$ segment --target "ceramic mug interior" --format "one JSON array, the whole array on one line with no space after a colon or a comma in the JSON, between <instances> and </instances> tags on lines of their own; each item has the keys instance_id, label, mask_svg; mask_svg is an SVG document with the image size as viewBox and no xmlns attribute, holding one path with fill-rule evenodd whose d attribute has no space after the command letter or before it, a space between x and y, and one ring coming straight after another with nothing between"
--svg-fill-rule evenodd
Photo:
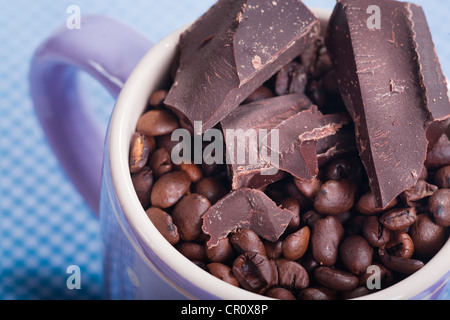
<instances>
[{"instance_id":1,"label":"ceramic mug interior","mask_svg":"<svg viewBox=\"0 0 450 320\"><path fill-rule=\"evenodd\" d=\"M111 119L109 141L111 167L113 182L120 202L127 219L139 238L158 255L158 257L168 265L183 278L223 299L249 299L254 300L267 298L233 286L211 275L191 262L166 241L149 220L136 195L129 172L128 157L131 137L134 132L138 119L147 106L148 97L156 90L163 87L168 81L168 74L176 51L176 47L180 33L186 28L182 28L170 35L158 44L143 58L127 81L119 97ZM361 299L403 299L412 298L429 287L449 272L450 268L450 240L445 245L435 257L426 264L423 268L399 283L380 291L360 298ZM312 9L321 20L324 31L331 12L321 9ZM147 261L148 266L154 269L152 262ZM168 282L173 284L172 280L165 277ZM188 297L190 293L184 292Z\"/></svg>"}]
</instances>

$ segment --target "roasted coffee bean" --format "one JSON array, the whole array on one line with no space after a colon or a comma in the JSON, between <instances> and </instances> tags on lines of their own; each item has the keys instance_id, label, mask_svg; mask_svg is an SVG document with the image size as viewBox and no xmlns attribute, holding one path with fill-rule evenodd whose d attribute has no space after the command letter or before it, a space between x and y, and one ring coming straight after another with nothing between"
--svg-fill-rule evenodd
<instances>
[{"instance_id":1,"label":"roasted coffee bean","mask_svg":"<svg viewBox=\"0 0 450 320\"><path fill-rule=\"evenodd\" d=\"M203 177L203 174L200 167L198 165L191 163L186 163L182 162L181 164L177 166L177 169L183 171L190 177L191 181L191 182L196 183L200 181Z\"/></svg>"},{"instance_id":2,"label":"roasted coffee bean","mask_svg":"<svg viewBox=\"0 0 450 320\"><path fill-rule=\"evenodd\" d=\"M171 156L172 154L172 150L173 150L175 146L179 145L181 143L178 141L172 141L172 135L170 132L169 134L163 135L156 137L155 136L156 146L159 150L161 148L165 148L168 152Z\"/></svg>"},{"instance_id":3,"label":"roasted coffee bean","mask_svg":"<svg viewBox=\"0 0 450 320\"><path fill-rule=\"evenodd\" d=\"M280 300L296 300L295 296L292 293L292 292L284 288L279 287L275 287L270 289L265 293L265 296Z\"/></svg>"},{"instance_id":4,"label":"roasted coffee bean","mask_svg":"<svg viewBox=\"0 0 450 320\"><path fill-rule=\"evenodd\" d=\"M270 260L265 256L255 252L249 252L241 255L233 262L232 270L233 274L241 286L243 288L252 292L262 294L269 288L274 285L278 284L278 277L277 268L274 261Z\"/></svg>"},{"instance_id":5,"label":"roasted coffee bean","mask_svg":"<svg viewBox=\"0 0 450 320\"><path fill-rule=\"evenodd\" d=\"M314 178L310 180L302 180L295 178L294 179L294 183L295 185L301 193L307 197L310 201L313 201L320 190L322 185L322 181L318 178Z\"/></svg>"},{"instance_id":6,"label":"roasted coffee bean","mask_svg":"<svg viewBox=\"0 0 450 320\"><path fill-rule=\"evenodd\" d=\"M151 202L153 206L163 208L168 208L176 204L186 193L189 190L191 182L188 175L181 171L174 171L166 174L160 177L155 183L152 190L151 195Z\"/></svg>"},{"instance_id":7,"label":"roasted coffee bean","mask_svg":"<svg viewBox=\"0 0 450 320\"><path fill-rule=\"evenodd\" d=\"M333 266L336 262L338 254L338 249L344 233L343 227L340 221L334 216L327 216L326 218L318 220L314 225L311 235L311 246L313 257L320 265Z\"/></svg>"},{"instance_id":8,"label":"roasted coffee bean","mask_svg":"<svg viewBox=\"0 0 450 320\"><path fill-rule=\"evenodd\" d=\"M306 212L301 216L301 222L305 225L309 226L311 229L317 221L324 218L325 216L316 212L312 210L310 210Z\"/></svg>"},{"instance_id":9,"label":"roasted coffee bean","mask_svg":"<svg viewBox=\"0 0 450 320\"><path fill-rule=\"evenodd\" d=\"M409 234L405 232L398 231L393 233L389 241L385 246L386 251L390 256L394 256L401 257L407 259L411 258L414 252L414 244Z\"/></svg>"},{"instance_id":10,"label":"roasted coffee bean","mask_svg":"<svg viewBox=\"0 0 450 320\"><path fill-rule=\"evenodd\" d=\"M297 200L293 198L286 198L282 200L280 204L283 209L285 209L289 210L294 214L287 228L288 232L296 230L299 228L301 222L300 213L300 206Z\"/></svg>"},{"instance_id":11,"label":"roasted coffee bean","mask_svg":"<svg viewBox=\"0 0 450 320\"><path fill-rule=\"evenodd\" d=\"M371 293L371 290L368 289L367 286L362 286L351 290L343 292L341 298L345 300L348 300L353 299L367 295Z\"/></svg>"},{"instance_id":12,"label":"roasted coffee bean","mask_svg":"<svg viewBox=\"0 0 450 320\"><path fill-rule=\"evenodd\" d=\"M342 158L340 159L334 160L329 163L326 168L326 176L327 180L336 180L347 179L352 180L356 182L360 181L361 177L361 166L360 162L354 159L350 159Z\"/></svg>"},{"instance_id":13,"label":"roasted coffee bean","mask_svg":"<svg viewBox=\"0 0 450 320\"><path fill-rule=\"evenodd\" d=\"M171 133L179 127L177 119L170 111L163 109L158 109L156 110L152 110L147 112L140 117L137 124L137 131L149 136L159 136Z\"/></svg>"},{"instance_id":14,"label":"roasted coffee bean","mask_svg":"<svg viewBox=\"0 0 450 320\"><path fill-rule=\"evenodd\" d=\"M445 227L450 227L450 189L440 189L433 194L429 199L428 203L428 207L430 212L433 216L435 222L439 225Z\"/></svg>"},{"instance_id":15,"label":"roasted coffee bean","mask_svg":"<svg viewBox=\"0 0 450 320\"><path fill-rule=\"evenodd\" d=\"M145 134L137 132L133 134L131 141L129 158L130 172L135 173L140 171L146 164L148 160L150 150L148 140Z\"/></svg>"},{"instance_id":16,"label":"roasted coffee bean","mask_svg":"<svg viewBox=\"0 0 450 320\"><path fill-rule=\"evenodd\" d=\"M279 240L275 242L264 240L263 243L265 248L266 254L266 255L268 258L273 260L281 258L282 254L282 240Z\"/></svg>"},{"instance_id":17,"label":"roasted coffee bean","mask_svg":"<svg viewBox=\"0 0 450 320\"><path fill-rule=\"evenodd\" d=\"M327 288L334 290L342 291L346 291L351 290L357 287L359 282L358 277L348 272L329 267L324 267L320 266L314 270L314 277L319 283Z\"/></svg>"},{"instance_id":18,"label":"roasted coffee bean","mask_svg":"<svg viewBox=\"0 0 450 320\"><path fill-rule=\"evenodd\" d=\"M149 101L149 105L154 108L160 108L165 106L164 103L165 100L167 96L168 92L167 90L157 90L150 96Z\"/></svg>"},{"instance_id":19,"label":"roasted coffee bean","mask_svg":"<svg viewBox=\"0 0 450 320\"><path fill-rule=\"evenodd\" d=\"M212 203L210 204L214 204L219 200L225 196L227 192L225 188L219 180L213 177L205 177L198 182L195 186L195 192L203 195Z\"/></svg>"},{"instance_id":20,"label":"roasted coffee bean","mask_svg":"<svg viewBox=\"0 0 450 320\"><path fill-rule=\"evenodd\" d=\"M379 208L374 194L373 193L369 191L360 197L356 204L356 210L361 213L367 215L371 215L383 212L388 210L396 206L398 202L398 200L396 197L387 207L383 208Z\"/></svg>"},{"instance_id":21,"label":"roasted coffee bean","mask_svg":"<svg viewBox=\"0 0 450 320\"><path fill-rule=\"evenodd\" d=\"M146 211L147 215L156 228L169 243L173 245L177 243L180 239L178 231L176 225L174 225L172 219L170 215L164 211L158 208L152 207Z\"/></svg>"},{"instance_id":22,"label":"roasted coffee bean","mask_svg":"<svg viewBox=\"0 0 450 320\"><path fill-rule=\"evenodd\" d=\"M355 275L359 275L366 272L367 268L371 265L372 261L372 249L367 241L363 237L356 235L352 235L346 238L345 238L340 247L339 251L341 260L346 269Z\"/></svg>"},{"instance_id":23,"label":"roasted coffee bean","mask_svg":"<svg viewBox=\"0 0 450 320\"><path fill-rule=\"evenodd\" d=\"M171 171L172 171L172 164L171 157L167 150L165 148L161 148L154 151L150 158L149 164L156 176L156 177L160 177L165 174Z\"/></svg>"},{"instance_id":24,"label":"roasted coffee bean","mask_svg":"<svg viewBox=\"0 0 450 320\"><path fill-rule=\"evenodd\" d=\"M266 255L266 250L262 242L257 234L253 231L249 229L240 229L233 233L230 237L230 242L233 247L240 253L251 252L257 252L263 255Z\"/></svg>"},{"instance_id":25,"label":"roasted coffee bean","mask_svg":"<svg viewBox=\"0 0 450 320\"><path fill-rule=\"evenodd\" d=\"M424 266L424 264L422 261L414 259L407 259L400 257L394 256L390 256L386 251L384 246L379 248L378 254L383 265L390 270L395 271L406 274L411 274L415 272Z\"/></svg>"},{"instance_id":26,"label":"roasted coffee bean","mask_svg":"<svg viewBox=\"0 0 450 320\"><path fill-rule=\"evenodd\" d=\"M192 261L196 261L207 262L208 259L206 253L205 247L203 243L195 242L190 242L180 241L176 246L176 248L181 254L187 258Z\"/></svg>"},{"instance_id":27,"label":"roasted coffee bean","mask_svg":"<svg viewBox=\"0 0 450 320\"><path fill-rule=\"evenodd\" d=\"M346 235L358 235L362 234L363 227L366 217L363 215L355 215L348 219L349 220L345 222L345 231Z\"/></svg>"},{"instance_id":28,"label":"roasted coffee bean","mask_svg":"<svg viewBox=\"0 0 450 320\"><path fill-rule=\"evenodd\" d=\"M216 246L210 247L208 247L205 242L205 245L206 255L211 262L218 262L222 263L227 264L232 261L234 254L233 248L231 244L230 243L229 238L225 238L220 240Z\"/></svg>"},{"instance_id":29,"label":"roasted coffee bean","mask_svg":"<svg viewBox=\"0 0 450 320\"><path fill-rule=\"evenodd\" d=\"M403 192L400 197L406 205L411 206L418 206L419 201L431 196L434 192L438 190L437 186L430 184L423 180L419 180L415 185L408 189Z\"/></svg>"},{"instance_id":30,"label":"roasted coffee bean","mask_svg":"<svg viewBox=\"0 0 450 320\"><path fill-rule=\"evenodd\" d=\"M442 135L433 148L430 152L428 152L425 164L429 169L438 169L450 165L450 141L449 139L450 133L447 129L447 133Z\"/></svg>"},{"instance_id":31,"label":"roasted coffee bean","mask_svg":"<svg viewBox=\"0 0 450 320\"><path fill-rule=\"evenodd\" d=\"M311 274L316 267L320 266L320 265L314 258L310 251L309 251L298 261L301 261L302 266L307 270L308 274Z\"/></svg>"},{"instance_id":32,"label":"roasted coffee bean","mask_svg":"<svg viewBox=\"0 0 450 320\"><path fill-rule=\"evenodd\" d=\"M376 279L380 281L381 288L385 288L392 284L394 280L394 276L392 272L387 268L383 265L378 263L374 263L371 265L372 269L368 268L367 271L359 276L359 286L367 286L369 281L373 281Z\"/></svg>"},{"instance_id":33,"label":"roasted coffee bean","mask_svg":"<svg viewBox=\"0 0 450 320\"><path fill-rule=\"evenodd\" d=\"M148 167L144 167L143 169L136 173L131 175L133 185L138 198L145 211L151 204L150 198L154 179L152 170Z\"/></svg>"},{"instance_id":34,"label":"roasted coffee bean","mask_svg":"<svg viewBox=\"0 0 450 320\"><path fill-rule=\"evenodd\" d=\"M246 104L258 101L267 99L273 97L274 97L274 95L272 91L268 88L265 86L261 86L254 91L254 92L249 95L243 103L244 104Z\"/></svg>"},{"instance_id":35,"label":"roasted coffee bean","mask_svg":"<svg viewBox=\"0 0 450 320\"><path fill-rule=\"evenodd\" d=\"M282 244L282 253L284 257L289 260L297 260L301 258L305 253L308 248L310 237L310 229L306 226L296 232L292 233L286 237Z\"/></svg>"},{"instance_id":36,"label":"roasted coffee bean","mask_svg":"<svg viewBox=\"0 0 450 320\"><path fill-rule=\"evenodd\" d=\"M197 239L202 234L203 214L210 208L211 204L207 198L198 194L190 194L183 197L175 206L172 213L173 220L178 229L181 239L188 241L192 241Z\"/></svg>"},{"instance_id":37,"label":"roasted coffee bean","mask_svg":"<svg viewBox=\"0 0 450 320\"><path fill-rule=\"evenodd\" d=\"M341 214L349 210L353 207L355 198L356 188L356 184L350 180L344 179L339 180L329 180L323 184L314 201L314 208L316 212L324 214L332 215L336 215Z\"/></svg>"},{"instance_id":38,"label":"roasted coffee bean","mask_svg":"<svg viewBox=\"0 0 450 320\"><path fill-rule=\"evenodd\" d=\"M436 174L434 178L435 184L440 188L450 188L450 166L446 166L441 168L436 172Z\"/></svg>"},{"instance_id":39,"label":"roasted coffee bean","mask_svg":"<svg viewBox=\"0 0 450 320\"><path fill-rule=\"evenodd\" d=\"M320 108L325 106L327 101L325 93L320 83L320 81L314 80L312 80L307 86L305 92L312 102Z\"/></svg>"},{"instance_id":40,"label":"roasted coffee bean","mask_svg":"<svg viewBox=\"0 0 450 320\"><path fill-rule=\"evenodd\" d=\"M334 291L324 287L310 287L301 291L298 296L298 300L335 300L336 298L336 294Z\"/></svg>"},{"instance_id":41,"label":"roasted coffee bean","mask_svg":"<svg viewBox=\"0 0 450 320\"><path fill-rule=\"evenodd\" d=\"M374 216L368 216L364 221L362 228L362 233L365 238L369 244L375 247L379 247L385 244L389 241L390 237L390 233L389 229L385 228L383 224L378 221L378 217Z\"/></svg>"},{"instance_id":42,"label":"roasted coffee bean","mask_svg":"<svg viewBox=\"0 0 450 320\"><path fill-rule=\"evenodd\" d=\"M417 218L416 223L412 227L410 231L410 235L414 245L415 254L422 258L430 258L434 256L440 249L444 245L445 241L445 228L435 223L429 218L427 214L420 214Z\"/></svg>"},{"instance_id":43,"label":"roasted coffee bean","mask_svg":"<svg viewBox=\"0 0 450 320\"><path fill-rule=\"evenodd\" d=\"M211 263L205 266L207 267L207 268L210 273L216 277L234 286L238 287L239 285L231 270L231 268L221 263Z\"/></svg>"},{"instance_id":44,"label":"roasted coffee bean","mask_svg":"<svg viewBox=\"0 0 450 320\"><path fill-rule=\"evenodd\" d=\"M387 228L392 231L396 231L404 229L412 225L417 219L417 210L413 206L408 208L398 208L392 209L386 212L380 217L379 221Z\"/></svg>"},{"instance_id":45,"label":"roasted coffee bean","mask_svg":"<svg viewBox=\"0 0 450 320\"><path fill-rule=\"evenodd\" d=\"M292 290L300 290L309 287L309 276L305 268L298 263L290 260L284 259L279 259L275 261L278 273L278 285Z\"/></svg>"}]
</instances>

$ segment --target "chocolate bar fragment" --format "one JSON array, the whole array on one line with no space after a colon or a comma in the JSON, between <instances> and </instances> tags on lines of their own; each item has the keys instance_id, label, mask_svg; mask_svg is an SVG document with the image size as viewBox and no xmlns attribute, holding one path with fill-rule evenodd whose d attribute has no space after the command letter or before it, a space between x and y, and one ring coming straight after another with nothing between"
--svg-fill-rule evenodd
<instances>
[{"instance_id":1,"label":"chocolate bar fragment","mask_svg":"<svg viewBox=\"0 0 450 320\"><path fill-rule=\"evenodd\" d=\"M196 121L202 121L202 133L214 126L240 104L254 91L313 42L320 32L320 22L300 0L220 0L181 35L179 44L180 50L180 62L174 83L164 103L185 121L192 124Z\"/></svg>"},{"instance_id":2,"label":"chocolate bar fragment","mask_svg":"<svg viewBox=\"0 0 450 320\"><path fill-rule=\"evenodd\" d=\"M370 0L338 0L330 21L326 40L327 48L334 66L341 95L346 106L354 121L358 149L369 178L371 188L380 207L385 207L402 192L415 185L422 170L428 149L434 145L447 127L450 117L450 104L447 92L447 86L434 47L424 14L421 8L413 4L387 0L380 0L375 3ZM369 8L375 4L380 8L379 16L380 28L371 26L369 19L373 13Z\"/></svg>"},{"instance_id":3,"label":"chocolate bar fragment","mask_svg":"<svg viewBox=\"0 0 450 320\"><path fill-rule=\"evenodd\" d=\"M287 227L294 214L289 210L279 208L264 192L254 189L242 188L232 192L220 200L206 211L203 217L203 224L202 229L204 233L210 235L210 239L207 243L208 247L213 247L217 245L220 240L226 238L228 234L234 232L239 229L250 229L266 240L274 242L278 240Z\"/></svg>"}]
</instances>

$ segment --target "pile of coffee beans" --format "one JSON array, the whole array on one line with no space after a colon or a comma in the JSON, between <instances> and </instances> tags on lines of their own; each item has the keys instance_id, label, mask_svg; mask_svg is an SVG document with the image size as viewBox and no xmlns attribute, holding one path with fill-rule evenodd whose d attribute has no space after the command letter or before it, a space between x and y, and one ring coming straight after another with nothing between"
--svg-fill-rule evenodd
<instances>
[{"instance_id":1,"label":"pile of coffee beans","mask_svg":"<svg viewBox=\"0 0 450 320\"><path fill-rule=\"evenodd\" d=\"M202 232L203 215L213 205L231 191L226 165L184 163L177 165L171 161L171 151L179 141L171 141L171 133L179 127L191 129L165 107L164 100L168 91L163 89L153 93L149 100L149 107L139 120L130 147L130 171L137 195L149 218L167 241L176 247L178 251L197 265L225 282L252 292L279 299L321 300L328 299L347 299L366 295L394 284L418 270L437 253L448 239L450 222L450 143L446 137L442 138L435 151L430 154L416 185L405 191L384 209L378 208L373 194L370 190L367 176L357 153L349 153L332 160L321 166L318 177L307 182L288 176L261 189L278 205L293 212L294 216L283 235L275 242L266 241L249 229L238 229L213 247L206 246L209 236ZM250 96L245 103L299 91L303 92L326 113L345 110L336 87L334 74L322 40L318 41L316 48L292 62Z\"/></svg>"}]
</instances>

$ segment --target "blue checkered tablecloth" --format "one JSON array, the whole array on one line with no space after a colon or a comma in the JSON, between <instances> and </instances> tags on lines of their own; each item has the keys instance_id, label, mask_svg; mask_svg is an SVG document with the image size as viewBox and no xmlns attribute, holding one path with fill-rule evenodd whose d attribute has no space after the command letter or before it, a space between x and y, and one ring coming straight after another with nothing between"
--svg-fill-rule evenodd
<instances>
[{"instance_id":1,"label":"blue checkered tablecloth","mask_svg":"<svg viewBox=\"0 0 450 320\"><path fill-rule=\"evenodd\" d=\"M37 120L29 94L28 73L31 58L36 48L58 28L64 25L68 16L67 9L70 5L79 5L82 15L103 14L125 22L149 37L153 42L157 42L174 30L193 20L209 8L215 0L130 0L98 0L94 1L80 0L35 0L0 0L0 299L102 299L102 246L99 231L99 223L63 172L49 146ZM450 33L447 25L450 12L450 1L421 0L415 2L424 6L445 74L450 75ZM83 76L83 83L93 109L106 128L114 101L103 88L87 76ZM66 285L68 277L67 268L71 265L79 265L81 273L81 290L69 290ZM305 0L307 5L332 9L335 0Z\"/></svg>"}]
</instances>

